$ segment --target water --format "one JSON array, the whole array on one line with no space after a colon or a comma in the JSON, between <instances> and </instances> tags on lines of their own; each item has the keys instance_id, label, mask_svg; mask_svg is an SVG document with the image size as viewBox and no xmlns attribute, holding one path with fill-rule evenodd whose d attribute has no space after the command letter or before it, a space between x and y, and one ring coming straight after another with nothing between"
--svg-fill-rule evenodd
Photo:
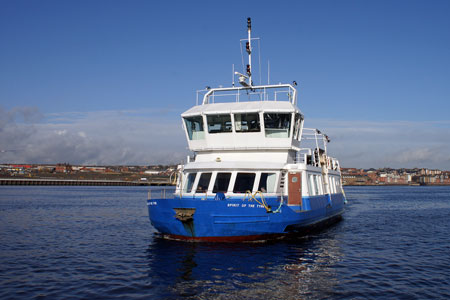
<instances>
[{"instance_id":1,"label":"water","mask_svg":"<svg viewBox=\"0 0 450 300\"><path fill-rule=\"evenodd\" d=\"M299 299L411 299L450 298L450 187L347 187L346 191L349 202L343 221L328 229L310 236L283 241L265 243L233 244L186 243L159 239L149 222L146 204L147 189L142 187L2 187L0 189L0 299L85 299L89 298L110 299Z\"/></svg>"}]
</instances>

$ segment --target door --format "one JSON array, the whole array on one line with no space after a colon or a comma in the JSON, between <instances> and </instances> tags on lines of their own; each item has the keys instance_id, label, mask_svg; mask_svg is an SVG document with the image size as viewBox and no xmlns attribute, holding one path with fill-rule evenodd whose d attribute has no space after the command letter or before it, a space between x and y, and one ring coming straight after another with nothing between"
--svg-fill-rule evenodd
<instances>
[{"instance_id":1,"label":"door","mask_svg":"<svg viewBox=\"0 0 450 300\"><path fill-rule=\"evenodd\" d=\"M297 172L289 172L288 177L288 205L302 205L302 201L301 180L301 173Z\"/></svg>"}]
</instances>

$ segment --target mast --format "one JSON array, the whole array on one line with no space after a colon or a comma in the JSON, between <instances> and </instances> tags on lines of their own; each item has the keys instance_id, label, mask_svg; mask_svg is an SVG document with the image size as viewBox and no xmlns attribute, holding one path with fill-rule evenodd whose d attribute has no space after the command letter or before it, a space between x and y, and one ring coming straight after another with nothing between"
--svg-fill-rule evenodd
<instances>
[{"instance_id":1,"label":"mast","mask_svg":"<svg viewBox=\"0 0 450 300\"><path fill-rule=\"evenodd\" d=\"M248 36L248 40L246 44L246 50L249 56L249 62L247 65L247 74L249 78L249 85L251 86L253 85L252 78L252 74L251 63L252 65L251 57L251 53L252 49L251 44L251 18L249 17L247 18Z\"/></svg>"}]
</instances>

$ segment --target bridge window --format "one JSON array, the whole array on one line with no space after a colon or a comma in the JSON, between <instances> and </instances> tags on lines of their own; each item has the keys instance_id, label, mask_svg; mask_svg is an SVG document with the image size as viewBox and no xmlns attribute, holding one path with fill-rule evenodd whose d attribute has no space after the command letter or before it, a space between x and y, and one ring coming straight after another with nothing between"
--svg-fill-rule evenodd
<instances>
[{"instance_id":1,"label":"bridge window","mask_svg":"<svg viewBox=\"0 0 450 300\"><path fill-rule=\"evenodd\" d=\"M259 114L257 113L251 113L247 114L235 114L234 116L235 124L235 128L236 132L260 132L260 127Z\"/></svg>"},{"instance_id":2,"label":"bridge window","mask_svg":"<svg viewBox=\"0 0 450 300\"><path fill-rule=\"evenodd\" d=\"M212 173L202 173L199 180L196 191L198 193L205 193L207 192Z\"/></svg>"},{"instance_id":3,"label":"bridge window","mask_svg":"<svg viewBox=\"0 0 450 300\"><path fill-rule=\"evenodd\" d=\"M245 193L248 191L252 192L256 174L254 173L238 173L236 177L235 183L233 191L235 193Z\"/></svg>"},{"instance_id":4,"label":"bridge window","mask_svg":"<svg viewBox=\"0 0 450 300\"><path fill-rule=\"evenodd\" d=\"M195 140L204 139L204 129L202 116L196 116L192 117L188 117L184 118L185 123L188 135L190 140Z\"/></svg>"},{"instance_id":5,"label":"bridge window","mask_svg":"<svg viewBox=\"0 0 450 300\"><path fill-rule=\"evenodd\" d=\"M220 192L224 193L227 192L231 176L231 173L217 173L215 182L213 190L213 193L217 193Z\"/></svg>"},{"instance_id":6,"label":"bridge window","mask_svg":"<svg viewBox=\"0 0 450 300\"><path fill-rule=\"evenodd\" d=\"M225 115L207 115L208 133L213 133L232 132L232 130L231 115L227 114L223 114Z\"/></svg>"},{"instance_id":7,"label":"bridge window","mask_svg":"<svg viewBox=\"0 0 450 300\"><path fill-rule=\"evenodd\" d=\"M195 179L197 173L188 173L186 178L186 182L184 187L184 191L185 193L189 193L193 190L192 189Z\"/></svg>"},{"instance_id":8,"label":"bridge window","mask_svg":"<svg viewBox=\"0 0 450 300\"><path fill-rule=\"evenodd\" d=\"M287 113L264 113L265 136L271 138L285 138L289 137L291 118L291 114Z\"/></svg>"},{"instance_id":9,"label":"bridge window","mask_svg":"<svg viewBox=\"0 0 450 300\"><path fill-rule=\"evenodd\" d=\"M264 193L274 193L275 191L276 181L276 173L261 173L260 180L258 188L258 190Z\"/></svg>"},{"instance_id":10,"label":"bridge window","mask_svg":"<svg viewBox=\"0 0 450 300\"><path fill-rule=\"evenodd\" d=\"M298 113L296 115L295 113L294 130L294 135L293 133L294 139L299 140L300 138L302 122L303 122L303 116Z\"/></svg>"}]
</instances>

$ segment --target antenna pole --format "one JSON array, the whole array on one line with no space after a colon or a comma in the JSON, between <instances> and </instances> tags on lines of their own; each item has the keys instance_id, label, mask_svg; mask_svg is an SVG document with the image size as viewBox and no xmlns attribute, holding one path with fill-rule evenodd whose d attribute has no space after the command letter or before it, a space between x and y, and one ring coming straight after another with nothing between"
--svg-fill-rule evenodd
<instances>
[{"instance_id":1,"label":"antenna pole","mask_svg":"<svg viewBox=\"0 0 450 300\"><path fill-rule=\"evenodd\" d=\"M270 82L270 62L268 59L268 74L267 83L269 86Z\"/></svg>"},{"instance_id":2,"label":"antenna pole","mask_svg":"<svg viewBox=\"0 0 450 300\"><path fill-rule=\"evenodd\" d=\"M250 16L247 20L248 32L248 41L246 44L246 50L249 56L249 63L247 66L247 72L249 79L249 85L251 86L253 85L252 78L252 74L251 63L252 65L251 58L251 53L252 49L251 44L251 19Z\"/></svg>"}]
</instances>

